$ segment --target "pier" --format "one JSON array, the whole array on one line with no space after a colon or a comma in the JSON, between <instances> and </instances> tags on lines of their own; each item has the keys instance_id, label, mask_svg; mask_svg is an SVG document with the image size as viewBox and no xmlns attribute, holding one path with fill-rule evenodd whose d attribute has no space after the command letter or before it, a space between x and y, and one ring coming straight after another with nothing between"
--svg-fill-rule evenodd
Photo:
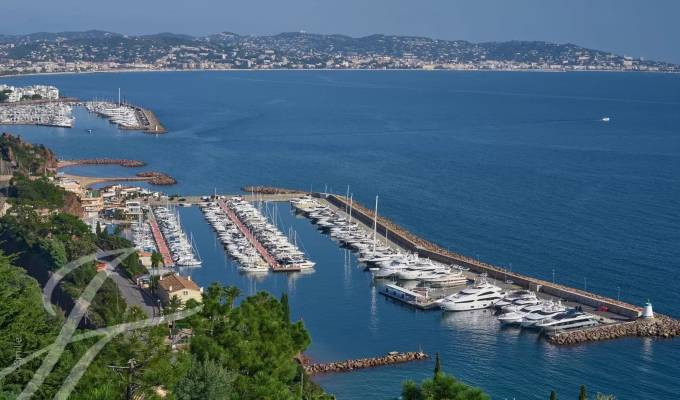
<instances>
[{"instance_id":1,"label":"pier","mask_svg":"<svg viewBox=\"0 0 680 400\"><path fill-rule=\"evenodd\" d=\"M167 268L172 268L175 264L172 258L169 248L161 231L153 215L153 213L149 213L148 221L151 227L152 234L156 243L158 250L162 257L164 266Z\"/></svg>"},{"instance_id":2,"label":"pier","mask_svg":"<svg viewBox=\"0 0 680 400\"><path fill-rule=\"evenodd\" d=\"M469 267L471 271L478 273L485 273L490 277L501 281L512 280L514 284L523 288L550 295L555 297L596 308L604 306L612 313L631 319L639 318L643 308L596 294L520 274L465 256L443 249L436 245L416 236L383 217L377 216L377 230L382 236L389 235L389 240L404 249L416 253L422 257L448 264L456 264ZM353 217L370 228L374 222L374 213L353 200ZM349 201L342 196L330 194L313 193L314 197L324 199L329 203L342 210L349 206Z\"/></svg>"},{"instance_id":3,"label":"pier","mask_svg":"<svg viewBox=\"0 0 680 400\"><path fill-rule=\"evenodd\" d=\"M141 167L146 166L146 163L142 161L126 159L97 158L96 158L94 159L86 159L66 160L62 160L58 161L57 168L59 169L73 166L86 165L117 165L122 167L131 168Z\"/></svg>"},{"instance_id":4,"label":"pier","mask_svg":"<svg viewBox=\"0 0 680 400\"><path fill-rule=\"evenodd\" d=\"M323 363L311 363L305 359L301 360L304 369L307 374L311 375L327 373L350 372L359 369L363 369L403 363L414 361L425 360L429 358L428 354L421 352L408 352L406 353L392 352L380 357L365 358L349 360L337 362Z\"/></svg>"},{"instance_id":5,"label":"pier","mask_svg":"<svg viewBox=\"0 0 680 400\"><path fill-rule=\"evenodd\" d=\"M296 272L301 270L297 267L285 267L280 265L276 260L251 232L241 221L238 217L223 201L219 201L218 204L225 213L232 221L260 255L267 263L274 272Z\"/></svg>"}]
</instances>

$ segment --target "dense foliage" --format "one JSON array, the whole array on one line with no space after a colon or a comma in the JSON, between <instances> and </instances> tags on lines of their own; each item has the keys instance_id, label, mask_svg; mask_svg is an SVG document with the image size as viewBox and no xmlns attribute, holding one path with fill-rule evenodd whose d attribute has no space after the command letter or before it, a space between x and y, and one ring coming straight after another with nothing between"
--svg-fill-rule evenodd
<instances>
[{"instance_id":1,"label":"dense foliage","mask_svg":"<svg viewBox=\"0 0 680 400\"><path fill-rule=\"evenodd\" d=\"M29 174L34 173L39 174L43 174L56 166L56 158L50 150L41 145L36 145L23 141L21 137L12 135L8 133L3 133L0 137L0 158L3 163L3 173L9 175L16 172L23 174Z\"/></svg>"},{"instance_id":2,"label":"dense foliage","mask_svg":"<svg viewBox=\"0 0 680 400\"><path fill-rule=\"evenodd\" d=\"M41 177L32 179L24 175L18 174L13 177L10 188L8 192L9 196L15 200L15 203L30 205L35 207L53 209L58 209L63 207L65 203L66 191L50 182L46 177Z\"/></svg>"},{"instance_id":3,"label":"dense foliage","mask_svg":"<svg viewBox=\"0 0 680 400\"><path fill-rule=\"evenodd\" d=\"M470 386L457 380L453 377L444 373L436 371L433 378L424 380L420 385L413 381L406 381L402 386L402 396L403 400L490 400L489 396L479 389Z\"/></svg>"}]
</instances>

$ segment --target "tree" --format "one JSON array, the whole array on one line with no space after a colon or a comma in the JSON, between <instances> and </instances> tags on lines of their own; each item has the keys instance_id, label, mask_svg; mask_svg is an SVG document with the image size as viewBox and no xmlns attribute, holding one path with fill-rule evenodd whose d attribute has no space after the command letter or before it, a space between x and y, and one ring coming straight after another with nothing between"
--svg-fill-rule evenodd
<instances>
[{"instance_id":1,"label":"tree","mask_svg":"<svg viewBox=\"0 0 680 400\"><path fill-rule=\"evenodd\" d=\"M290 311L287 293L283 293L281 296L281 300L280 300L283 311L283 320L286 322L290 322Z\"/></svg>"},{"instance_id":2,"label":"tree","mask_svg":"<svg viewBox=\"0 0 680 400\"><path fill-rule=\"evenodd\" d=\"M489 396L479 389L469 386L442 372L439 372L434 379L426 379L419 387L414 381L407 381L402 386L402 396L404 400L448 400L452 399L459 400L490 400Z\"/></svg>"},{"instance_id":3,"label":"tree","mask_svg":"<svg viewBox=\"0 0 680 400\"><path fill-rule=\"evenodd\" d=\"M162 255L158 252L157 251L153 251L151 255L151 265L152 269L156 270L160 266L163 261Z\"/></svg>"},{"instance_id":4,"label":"tree","mask_svg":"<svg viewBox=\"0 0 680 400\"><path fill-rule=\"evenodd\" d=\"M181 309L182 309L182 301L175 295L174 295L169 299L168 303L165 308L165 313L168 314L174 313ZM171 329L170 336L173 337L174 335L175 328L176 322L177 321L173 320L171 325Z\"/></svg>"},{"instance_id":5,"label":"tree","mask_svg":"<svg viewBox=\"0 0 680 400\"><path fill-rule=\"evenodd\" d=\"M438 351L435 356L434 379L435 378L437 378L441 371L440 357Z\"/></svg>"},{"instance_id":6,"label":"tree","mask_svg":"<svg viewBox=\"0 0 680 400\"><path fill-rule=\"evenodd\" d=\"M555 390L552 390L550 394L550 400L557 400L557 395Z\"/></svg>"},{"instance_id":7,"label":"tree","mask_svg":"<svg viewBox=\"0 0 680 400\"><path fill-rule=\"evenodd\" d=\"M234 286L230 286L224 289L224 293L226 298L226 302L227 310L233 309L233 305L235 301L240 295L241 293L239 288Z\"/></svg>"},{"instance_id":8,"label":"tree","mask_svg":"<svg viewBox=\"0 0 680 400\"><path fill-rule=\"evenodd\" d=\"M233 384L237 374L231 372L216 362L210 359L203 361L194 358L188 371L177 384L175 391L175 397L179 400L229 399L233 392Z\"/></svg>"},{"instance_id":9,"label":"tree","mask_svg":"<svg viewBox=\"0 0 680 400\"><path fill-rule=\"evenodd\" d=\"M586 387L585 385L581 385L579 391L579 400L587 400L587 396Z\"/></svg>"}]
</instances>

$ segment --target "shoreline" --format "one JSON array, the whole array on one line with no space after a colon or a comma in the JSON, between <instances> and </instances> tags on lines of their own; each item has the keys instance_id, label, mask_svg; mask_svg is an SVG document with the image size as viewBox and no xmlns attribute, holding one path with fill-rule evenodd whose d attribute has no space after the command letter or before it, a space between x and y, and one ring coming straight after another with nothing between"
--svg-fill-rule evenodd
<instances>
[{"instance_id":1,"label":"shoreline","mask_svg":"<svg viewBox=\"0 0 680 400\"><path fill-rule=\"evenodd\" d=\"M165 68L161 69L127 69L105 70L49 72L36 72L12 74L0 74L0 79L16 77L16 78L36 76L85 75L123 73L183 72L187 73L196 72L268 72L286 71L289 72L293 71L306 72L315 71L330 72L335 71L346 72L350 71L391 72L436 72L459 73L463 72L514 73L611 73L634 74L649 74L680 75L680 71L637 71L633 70L629 71L625 70L561 70L539 69L484 69L480 68L470 69L439 69L405 68L374 69L364 68L318 68L314 69L304 68L278 68L272 69L266 68L258 69L254 68L242 69L205 69L201 68L191 69L172 69Z\"/></svg>"}]
</instances>

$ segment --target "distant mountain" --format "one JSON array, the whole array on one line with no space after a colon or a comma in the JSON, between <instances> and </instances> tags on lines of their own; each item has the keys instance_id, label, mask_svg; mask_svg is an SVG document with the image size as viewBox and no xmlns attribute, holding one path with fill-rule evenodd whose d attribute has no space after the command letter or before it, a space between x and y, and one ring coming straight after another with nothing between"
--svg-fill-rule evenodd
<instances>
[{"instance_id":1,"label":"distant mountain","mask_svg":"<svg viewBox=\"0 0 680 400\"><path fill-rule=\"evenodd\" d=\"M540 41L519 41L475 43L458 40L441 40L424 37L387 35L378 34L356 38L344 35L333 35L298 32L286 32L274 35L254 36L225 32L200 37L171 33L135 36L103 31L93 30L82 32L36 33L25 35L0 35L0 71L7 73L97 70L130 68L143 69L156 69L305 68L409 69L414 68L434 69L557 70L595 70L680 71L679 67L674 64L630 58L604 51L585 48L574 44L559 44Z\"/></svg>"}]
</instances>

